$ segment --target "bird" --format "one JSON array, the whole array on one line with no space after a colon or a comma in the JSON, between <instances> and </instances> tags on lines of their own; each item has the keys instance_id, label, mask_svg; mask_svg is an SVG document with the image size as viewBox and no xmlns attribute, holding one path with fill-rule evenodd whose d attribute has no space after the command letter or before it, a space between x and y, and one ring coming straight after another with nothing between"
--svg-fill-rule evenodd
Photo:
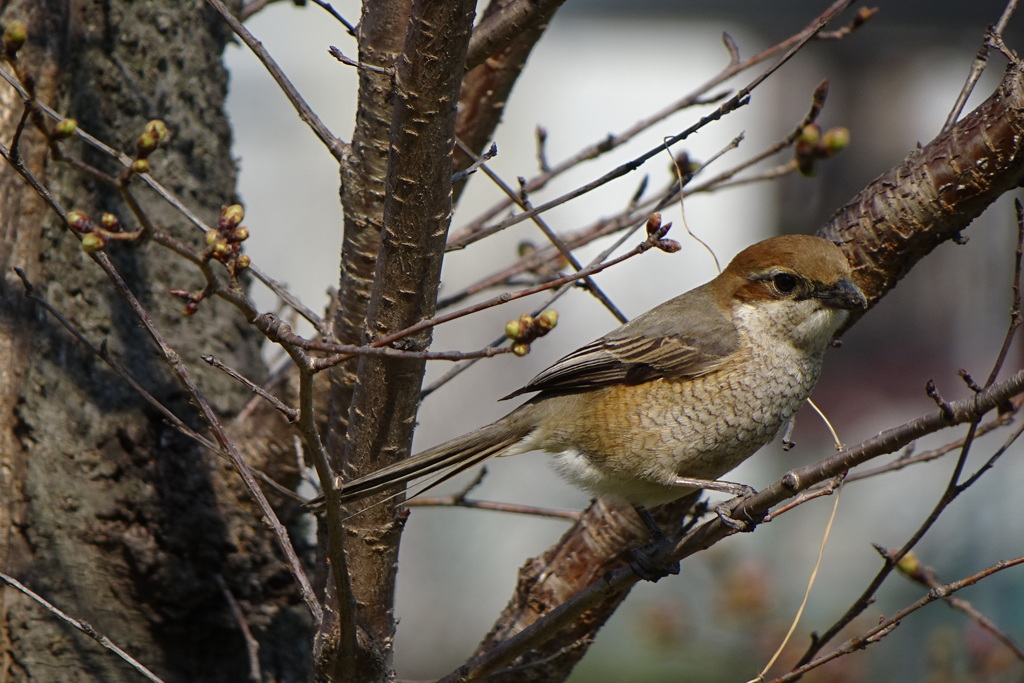
<instances>
[{"instance_id":1,"label":"bird","mask_svg":"<svg viewBox=\"0 0 1024 683\"><path fill-rule=\"evenodd\" d=\"M552 454L555 470L569 482L597 496L634 504L638 510L672 501L699 488L726 491L749 488L718 480L773 439L809 396L819 376L825 350L852 310L866 308L867 302L840 247L821 237L795 234L768 238L744 249L712 280L657 306L560 359L503 400L533 393L533 397L500 419L403 460L350 481L337 481L337 502L348 503L435 474L442 481L497 456L543 451Z\"/></svg>"}]
</instances>

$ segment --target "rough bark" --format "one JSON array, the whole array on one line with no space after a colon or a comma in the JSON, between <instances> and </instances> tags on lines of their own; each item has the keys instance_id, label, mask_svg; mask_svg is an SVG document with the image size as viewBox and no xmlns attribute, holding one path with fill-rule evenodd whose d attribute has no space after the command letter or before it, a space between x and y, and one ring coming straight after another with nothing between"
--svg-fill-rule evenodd
<instances>
[{"instance_id":1,"label":"rough bark","mask_svg":"<svg viewBox=\"0 0 1024 683\"><path fill-rule=\"evenodd\" d=\"M433 315L446 235L451 216L451 183L456 107L475 4L472 0L451 3L415 2L411 9L402 52L395 63L391 120L388 132L387 169L383 193L380 240L366 313L365 340L372 341ZM392 675L392 642L395 625L393 610L401 516L394 500L377 505L372 501L360 502L359 509L373 506L349 521L344 535L348 586L336 587L340 610L350 610L363 637L352 643L355 634L331 633L322 628L324 648L317 663L322 676L330 672L338 680L385 680ZM364 357L359 360L346 429L344 466L361 472L390 463L407 454L412 435L425 362ZM430 332L403 339L403 349L425 349L430 343ZM342 310L341 318L354 322L352 310ZM373 233L369 226L359 226L363 237ZM341 639L337 652L327 641Z\"/></svg>"},{"instance_id":2,"label":"rough bark","mask_svg":"<svg viewBox=\"0 0 1024 683\"><path fill-rule=\"evenodd\" d=\"M818 234L840 243L854 267L857 282L872 304L893 288L912 267L941 243L955 238L996 199L1024 183L1024 65L1012 62L1007 67L1000 85L989 98L957 123L949 133L914 151L900 164L877 178L831 217Z\"/></svg>"},{"instance_id":3,"label":"rough bark","mask_svg":"<svg viewBox=\"0 0 1024 683\"><path fill-rule=\"evenodd\" d=\"M293 612L294 586L237 483L237 475L174 431L47 314L26 304L9 268L23 267L45 298L97 343L105 341L110 351L146 389L198 429L195 414L120 297L61 222L7 166L0 177L5 235L0 251L3 274L3 382L0 388L3 485L3 567L48 599L97 628L159 674L171 680L239 680L250 671L239 626L232 617L217 578L223 577L261 643L267 679L295 678L308 669L301 616ZM154 172L204 219L214 223L220 206L233 201L235 172L230 153L230 131L222 110L227 78L219 60L226 38L219 18L198 0L137 3L126 0L92 3L35 0L5 3L0 21L22 18L31 36L23 57L37 81L40 98L107 143L130 152L147 119L164 118L174 137L152 160ZM261 370L256 339L227 307L208 300L194 319L181 316L181 303L166 295L170 288L194 288L202 281L196 270L166 251L146 243L110 246L108 252L121 274L181 356L197 371L207 396L225 414L239 409L247 394L225 376L193 365L207 352L258 379ZM0 679L136 681L139 675L87 638L61 624L10 589L0 591ZM110 210L130 224L132 216L115 191L62 164L46 161L41 136L29 131L20 149L62 205L92 214ZM190 241L200 239L168 205L144 192L137 194L154 223ZM9 144L22 103L3 85L2 139ZM68 151L110 171L112 161L72 141Z\"/></svg>"}]
</instances>

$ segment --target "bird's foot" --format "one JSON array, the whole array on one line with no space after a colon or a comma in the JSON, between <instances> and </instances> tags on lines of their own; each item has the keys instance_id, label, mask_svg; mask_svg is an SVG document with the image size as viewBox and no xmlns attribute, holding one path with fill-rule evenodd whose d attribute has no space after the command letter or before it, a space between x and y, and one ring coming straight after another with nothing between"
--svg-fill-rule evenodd
<instances>
[{"instance_id":1,"label":"bird's foot","mask_svg":"<svg viewBox=\"0 0 1024 683\"><path fill-rule=\"evenodd\" d=\"M766 521L767 517L764 513L755 518L745 513L743 518L734 516L732 507L727 502L715 507L715 511L722 522L727 526L739 532L744 533L752 532L758 524Z\"/></svg>"},{"instance_id":2,"label":"bird's foot","mask_svg":"<svg viewBox=\"0 0 1024 683\"><path fill-rule=\"evenodd\" d=\"M660 539L632 551L633 559L629 566L638 577L646 581L655 582L669 575L678 575L680 571L680 564L678 560L671 560L669 555L673 545L667 537L662 535Z\"/></svg>"},{"instance_id":3,"label":"bird's foot","mask_svg":"<svg viewBox=\"0 0 1024 683\"><path fill-rule=\"evenodd\" d=\"M671 540L662 530L647 508L636 504L635 509L647 528L652 538L652 543L633 550L633 560L630 564L631 568L641 579L654 582L669 575L677 575L680 571L680 565L678 560L671 560L670 555L674 544Z\"/></svg>"}]
</instances>

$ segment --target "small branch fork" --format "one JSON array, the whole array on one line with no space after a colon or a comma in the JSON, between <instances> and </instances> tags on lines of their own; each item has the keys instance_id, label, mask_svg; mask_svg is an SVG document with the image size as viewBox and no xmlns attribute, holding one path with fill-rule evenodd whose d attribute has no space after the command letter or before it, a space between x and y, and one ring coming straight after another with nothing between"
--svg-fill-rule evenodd
<instances>
[{"instance_id":1,"label":"small branch fork","mask_svg":"<svg viewBox=\"0 0 1024 683\"><path fill-rule=\"evenodd\" d=\"M688 138L709 124L746 105L749 101L750 93L787 62L830 21L852 4L852 0L840 0L810 29L805 31L802 36L788 51L771 66L713 111L679 133L665 139L663 143L618 166L595 180L574 189L556 198L510 217L491 226L474 232L471 236L462 242L449 242L449 250L465 247L470 241L475 241L533 217L590 192L633 171L679 142Z\"/></svg>"},{"instance_id":2,"label":"small branch fork","mask_svg":"<svg viewBox=\"0 0 1024 683\"><path fill-rule=\"evenodd\" d=\"M514 277L528 271L545 272L549 263L557 258L565 258L562 249L575 249L645 220L651 213L661 211L678 200L699 193L705 193L724 188L766 180L797 171L796 159L751 177L735 179L741 172L793 145L809 126L813 126L822 109L827 93L827 82L822 82L813 92L808 113L786 136L761 152L729 169L698 184L681 188L677 181L663 193L639 203L636 196L622 214L601 220L586 228L557 237L561 246L550 249L538 249L525 255L517 262L459 292L454 293L438 302L438 309L447 308L485 289L508 285ZM456 240L449 242L449 249L459 248L483 237L481 233L472 233L472 240L461 243ZM683 178L685 185L710 164L710 160ZM740 141L735 139L726 149L734 149ZM526 193L527 183L522 186L521 195Z\"/></svg>"},{"instance_id":3,"label":"small branch fork","mask_svg":"<svg viewBox=\"0 0 1024 683\"><path fill-rule=\"evenodd\" d=\"M797 680L804 674L837 658L865 648L878 642L897 628L905 618L929 604L938 600L948 599L956 592L964 588L974 585L983 579L1004 570L1024 564L1024 557L1018 557L1013 559L999 562L963 579L945 584L934 586L921 598L888 618L880 620L877 625L865 632L843 643L827 654L802 664L780 677L772 679L771 683L786 683Z\"/></svg>"},{"instance_id":4,"label":"small branch fork","mask_svg":"<svg viewBox=\"0 0 1024 683\"><path fill-rule=\"evenodd\" d=\"M711 91L738 74L780 55L785 54L768 72L774 71L810 39L841 39L864 24L874 14L873 10L862 9L849 26L833 31L822 31L821 27L842 12L851 2L841 6L837 3L829 8L819 17L800 32L746 60L741 60L737 46L728 34L723 34L723 40L730 59L724 69L690 93L651 116L643 119L621 133L611 135L581 150L561 163L549 168L544 163L540 174L521 183L524 193L534 193L545 187L550 181L582 163L596 158L621 146L676 112L697 105L711 104L722 100L729 95L726 91L708 95ZM484 227L486 223L511 208L516 202L509 198L498 202L460 230L454 231L449 240L449 251L461 248L483 237L475 233L494 230ZM700 126L725 114L716 112L703 119ZM649 158L661 152L665 147L658 147L650 152ZM539 214L548 208L546 204L534 210ZM521 221L531 216L515 216ZM636 160L628 165L643 163ZM748 92L756 82L747 87Z\"/></svg>"}]
</instances>

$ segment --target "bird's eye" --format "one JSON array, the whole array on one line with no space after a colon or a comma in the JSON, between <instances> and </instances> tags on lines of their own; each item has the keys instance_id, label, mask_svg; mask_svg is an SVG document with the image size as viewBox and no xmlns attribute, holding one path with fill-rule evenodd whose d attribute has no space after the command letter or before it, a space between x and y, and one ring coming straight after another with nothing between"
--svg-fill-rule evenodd
<instances>
[{"instance_id":1,"label":"bird's eye","mask_svg":"<svg viewBox=\"0 0 1024 683\"><path fill-rule=\"evenodd\" d=\"M798 287L798 279L792 274L782 272L772 275L771 281L774 288L781 294L790 294Z\"/></svg>"}]
</instances>

